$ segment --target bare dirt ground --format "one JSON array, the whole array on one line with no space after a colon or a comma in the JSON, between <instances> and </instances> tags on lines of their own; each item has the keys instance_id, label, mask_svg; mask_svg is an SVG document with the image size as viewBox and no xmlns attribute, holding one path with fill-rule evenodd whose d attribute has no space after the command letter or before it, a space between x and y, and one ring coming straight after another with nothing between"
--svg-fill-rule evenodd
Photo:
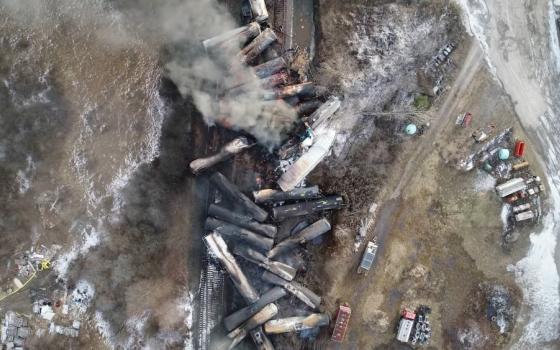
<instances>
[{"instance_id":1,"label":"bare dirt ground","mask_svg":"<svg viewBox=\"0 0 560 350\"><path fill-rule=\"evenodd\" d=\"M326 307L332 310L341 302L350 302L353 309L351 330L344 345L338 346L330 344L327 348L368 349L400 348L394 340L399 311L404 307L415 307L424 303L432 308L433 337L429 349L486 349L505 348L522 325L514 323L521 310L521 295L506 267L520 258L528 243L527 230L521 230L522 236L513 246L503 247L502 239L501 203L481 172L460 173L454 167L453 156L473 146L470 134L474 129L494 123L497 131L513 125L515 137L525 138L510 99L486 69L482 52L476 43L464 40L454 57L458 68L447 75L448 89L429 112L432 128L423 136L398 142L387 141L391 129L381 127L383 121L380 117L370 124L364 122L357 127L375 130L355 143L344 159L331 159L310 178L327 191L342 193L349 202L349 207L337 215L332 239L324 255L317 258L308 276L322 276L318 278L307 277L324 294ZM355 273L360 256L352 253L353 239L369 205L374 202L381 204L375 226L368 238L376 236L382 241L375 269L365 278ZM321 10L322 38L329 37L331 46L323 52L323 70L328 63L329 52L351 52L342 36L336 43L335 20L329 17L329 5L327 0ZM509 301L503 335L488 312L490 301L498 292ZM351 67L353 60L337 65L339 75L326 75L335 88L345 91L344 79L355 69L362 72L368 69L359 66ZM469 110L476 116L470 130L458 129L454 124L455 116ZM404 78L405 86L394 85L397 91L409 87ZM402 100L390 99L398 106L404 105ZM532 164L536 156L530 153L527 158ZM390 103L382 107L389 109L395 107ZM343 19L345 13L336 12Z\"/></svg>"},{"instance_id":2,"label":"bare dirt ground","mask_svg":"<svg viewBox=\"0 0 560 350\"><path fill-rule=\"evenodd\" d=\"M278 349L289 349L319 347L347 349L383 349L404 347L394 341L394 330L400 309L425 304L432 308L433 338L429 349L504 349L521 326L513 321L520 312L520 295L505 267L519 259L528 238L525 234L513 246L505 247L501 244L502 223L500 217L501 204L482 173L458 173L452 161L458 152L470 146L472 129L494 123L498 129L514 125L516 137L524 138L510 100L486 70L480 49L467 40L462 40L452 9L443 0L420 4L410 1L344 1L320 0L315 3L320 35L316 66L312 78L353 103L344 113L347 122L338 151L311 175L310 182L321 186L323 193L341 193L349 205L334 217L334 235L322 246L311 246L305 258L307 269L302 282L324 296L324 311L332 313L340 302L349 302L354 310L346 343L339 346L326 342L331 332L323 328L317 344L283 336L273 338ZM98 307L113 312L114 324L125 324L119 317L138 314L147 307L158 321L147 325L147 331L184 329L175 313L183 285L196 285L201 245L199 232L204 213L192 209L192 203L205 197L196 191L205 185L180 174L157 200L164 202L169 219L164 235L138 240L134 230L118 231L113 240L121 242L122 250L99 250L79 263L90 267L88 274L113 282L99 289ZM448 90L439 98L432 96L433 108L422 117L433 125L423 136L404 138L400 129L407 116L359 117L359 111L397 111L411 108L412 100L419 94L428 94L437 75L427 76L421 68L447 40L457 40L460 49L453 55L455 62L446 67L444 83ZM380 205L375 226L368 232L368 240L377 235L380 247L375 268L366 276L357 276L356 270L360 255L352 252L354 236L370 205L375 202ZM97 349L105 347L92 323L84 322L85 332L75 341L48 338L29 345L33 348L74 348ZM506 334L500 336L497 323L489 321L488 301L497 295L509 300L511 314L505 314ZM470 130L457 129L453 124L456 115L467 110L476 117ZM22 294L13 299L10 306L18 311L29 313L28 295ZM138 211L138 230L151 229L142 219L148 212ZM256 170L238 175L252 184L258 174ZM119 265L133 265L135 273L128 276ZM150 191L146 191L140 202L153 200ZM154 254L146 254L146 246L153 246ZM45 275L37 282L45 283L50 276ZM205 142L201 139L191 143L199 146ZM118 330L111 338L121 337ZM180 135L168 142L178 142ZM527 157L533 163L534 154Z\"/></svg>"}]
</instances>

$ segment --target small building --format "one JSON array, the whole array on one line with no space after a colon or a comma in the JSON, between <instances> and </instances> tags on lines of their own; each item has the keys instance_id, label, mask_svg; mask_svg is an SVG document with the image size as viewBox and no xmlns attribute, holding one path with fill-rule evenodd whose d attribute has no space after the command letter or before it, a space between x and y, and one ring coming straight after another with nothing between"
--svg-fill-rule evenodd
<instances>
[{"instance_id":1,"label":"small building","mask_svg":"<svg viewBox=\"0 0 560 350\"><path fill-rule=\"evenodd\" d=\"M540 193L540 187L533 187L535 188L531 188L527 190L527 194L532 197Z\"/></svg>"},{"instance_id":2,"label":"small building","mask_svg":"<svg viewBox=\"0 0 560 350\"><path fill-rule=\"evenodd\" d=\"M59 325L55 325L54 328L54 332L61 335L75 338L79 336L79 331L73 328Z\"/></svg>"}]
</instances>

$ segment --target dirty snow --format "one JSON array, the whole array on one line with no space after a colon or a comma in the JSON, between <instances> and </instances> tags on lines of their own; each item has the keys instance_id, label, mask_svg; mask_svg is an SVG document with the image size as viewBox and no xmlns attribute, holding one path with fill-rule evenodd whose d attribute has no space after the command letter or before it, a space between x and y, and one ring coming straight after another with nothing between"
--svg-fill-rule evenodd
<instances>
[{"instance_id":1,"label":"dirty snow","mask_svg":"<svg viewBox=\"0 0 560 350\"><path fill-rule=\"evenodd\" d=\"M457 0L463 10L463 24L470 36L474 36L478 41L484 53L486 62L490 71L497 82L501 85L501 83L497 76L497 72L495 67L490 59L489 54L488 38L485 33L485 26L490 16L487 4L484 0Z\"/></svg>"},{"instance_id":2,"label":"dirty snow","mask_svg":"<svg viewBox=\"0 0 560 350\"><path fill-rule=\"evenodd\" d=\"M78 233L78 242L73 245L72 248L57 258L54 267L59 277L64 278L67 274L71 264L79 257L87 254L90 249L98 245L101 241L104 234L102 230L89 224L84 224L76 221L70 230Z\"/></svg>"},{"instance_id":3,"label":"dirty snow","mask_svg":"<svg viewBox=\"0 0 560 350\"><path fill-rule=\"evenodd\" d=\"M477 173L474 179L474 188L475 192L486 192L494 190L494 189L496 185L496 180L494 177L487 173L483 171L477 169Z\"/></svg>"},{"instance_id":4,"label":"dirty snow","mask_svg":"<svg viewBox=\"0 0 560 350\"><path fill-rule=\"evenodd\" d=\"M113 333L110 326L109 322L104 319L102 312L96 310L95 314L94 319L95 326L98 332L101 336L104 341L105 345L110 349L114 349L116 348L115 344L111 340L112 336L113 338Z\"/></svg>"},{"instance_id":5,"label":"dirty snow","mask_svg":"<svg viewBox=\"0 0 560 350\"><path fill-rule=\"evenodd\" d=\"M502 206L501 215L500 213L502 223L504 228L504 230L508 228L509 224L508 223L508 218L510 214L511 210L511 205L504 203Z\"/></svg>"},{"instance_id":6,"label":"dirty snow","mask_svg":"<svg viewBox=\"0 0 560 350\"><path fill-rule=\"evenodd\" d=\"M192 329L194 320L194 296L192 292L187 290L184 294L183 303L178 306L185 314L185 318L184 323L187 328L187 332L184 343L184 350L193 350L195 349Z\"/></svg>"},{"instance_id":7,"label":"dirty snow","mask_svg":"<svg viewBox=\"0 0 560 350\"><path fill-rule=\"evenodd\" d=\"M84 315L90 306L93 300L95 294L95 290L91 283L85 280L79 280L76 284L75 288L72 292L70 296L71 303L70 308L75 317L79 317Z\"/></svg>"}]
</instances>

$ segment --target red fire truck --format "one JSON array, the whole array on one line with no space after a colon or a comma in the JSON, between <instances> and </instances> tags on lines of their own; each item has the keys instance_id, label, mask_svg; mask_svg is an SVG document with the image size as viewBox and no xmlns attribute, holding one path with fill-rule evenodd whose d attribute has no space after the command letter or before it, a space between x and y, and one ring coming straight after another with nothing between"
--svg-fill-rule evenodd
<instances>
[{"instance_id":1,"label":"red fire truck","mask_svg":"<svg viewBox=\"0 0 560 350\"><path fill-rule=\"evenodd\" d=\"M340 305L338 310L335 324L333 333L331 339L332 341L340 343L344 340L347 330L351 314L351 310L348 304L346 303L341 305Z\"/></svg>"}]
</instances>

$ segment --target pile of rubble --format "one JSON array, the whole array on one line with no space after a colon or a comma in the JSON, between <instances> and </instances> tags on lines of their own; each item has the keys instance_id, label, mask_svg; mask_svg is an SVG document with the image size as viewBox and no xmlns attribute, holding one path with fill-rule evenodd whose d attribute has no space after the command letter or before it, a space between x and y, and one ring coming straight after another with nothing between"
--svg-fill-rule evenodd
<instances>
[{"instance_id":1,"label":"pile of rubble","mask_svg":"<svg viewBox=\"0 0 560 350\"><path fill-rule=\"evenodd\" d=\"M412 345L427 345L431 337L432 332L428 316L431 312L430 308L426 306L421 306L415 311L404 309L402 312L397 331L397 340L404 343L409 343Z\"/></svg>"},{"instance_id":2,"label":"pile of rubble","mask_svg":"<svg viewBox=\"0 0 560 350\"><path fill-rule=\"evenodd\" d=\"M202 42L208 54L242 46L235 60L250 68L266 93L258 98L288 104L300 117L290 134L293 136L265 160L277 170L262 182L276 183L275 188L261 189L253 193L253 200L239 190L226 176L213 170L215 166L255 145L251 128L241 128L252 136L241 135L226 144L216 153L190 162L190 169L194 175L207 174L213 189L217 190L209 206L204 228L207 234L203 239L208 249L207 273L217 262L229 275L245 306L222 319L231 349L250 335L259 349L274 349L267 335L299 331L301 336L311 334L319 327L329 325L331 317L319 311L321 297L297 281L296 277L303 264L295 250L312 241L316 242L320 237L331 230L331 224L323 212L341 208L344 204L341 196L323 196L317 186L308 186L304 179L329 153L336 139L336 129L332 124L333 116L340 108L341 100L335 97L324 99L324 90L310 82L299 81L301 75L290 71L290 54L279 55L273 44L279 39L265 22L268 16L264 1L250 1L254 21L242 27L206 40ZM219 316L212 300L206 300L201 318L199 345L203 348L209 347L209 330L204 328L213 327L216 321L208 318ZM205 299L219 297L215 284L221 281L219 274L205 274L203 269L204 280L201 284L201 294ZM303 303L288 317L275 319L280 311L277 301L289 294ZM234 78L220 83L227 86L228 97L243 92L246 82ZM280 235L279 225L288 219L296 223L288 233ZM229 129L228 110L223 110L224 118L216 122ZM303 305L307 306L308 311L304 311Z\"/></svg>"},{"instance_id":3,"label":"pile of rubble","mask_svg":"<svg viewBox=\"0 0 560 350\"><path fill-rule=\"evenodd\" d=\"M54 333L69 337L75 338L79 336L79 332L81 324L80 321L75 320L74 322L73 320L72 326L68 326L56 325L55 323L51 323L49 330L49 333Z\"/></svg>"},{"instance_id":4,"label":"pile of rubble","mask_svg":"<svg viewBox=\"0 0 560 350\"><path fill-rule=\"evenodd\" d=\"M302 140L296 136L279 149L275 157L270 157L276 163L281 174L276 180L279 189L262 189L253 193L254 201L243 193L221 173L213 172L209 177L210 183L218 192L217 201L209 206L205 229L209 234L204 239L209 251L209 255L218 260L229 274L240 294L248 306L226 317L224 323L233 347L250 334L255 342L264 349L273 349L272 343L265 335L306 330L329 324L330 320L326 314L310 313L277 320L272 320L278 313L278 308L274 302L290 293L314 311L321 305L321 297L294 280L298 269L287 262L298 260L293 256L295 247L312 241L331 230L330 222L319 215L326 211L341 208L344 204L341 196L323 196L317 186L304 187L305 178L321 161L328 153L334 141L335 132L328 128L328 120L338 109L341 103L337 98L331 98L306 119L309 124L307 137ZM215 154L191 162L190 167L194 174L203 174L218 164L252 146L246 137L240 136L224 146ZM315 218L313 224L303 219L292 230L288 237L279 240L277 223L290 219L304 217ZM238 263L234 255L264 270L258 281L250 281ZM260 296L253 284L274 286ZM270 209L273 223L266 223L270 214L258 204L267 205ZM230 207L225 206L223 202L229 203Z\"/></svg>"},{"instance_id":5,"label":"pile of rubble","mask_svg":"<svg viewBox=\"0 0 560 350\"><path fill-rule=\"evenodd\" d=\"M33 248L19 253L14 254L14 266L10 261L8 265L13 277L10 285L0 286L0 298L1 298L16 292L34 277L37 272L45 268L50 268L50 262L60 247L58 246L53 246L50 249L41 244L37 249Z\"/></svg>"},{"instance_id":6,"label":"pile of rubble","mask_svg":"<svg viewBox=\"0 0 560 350\"><path fill-rule=\"evenodd\" d=\"M493 132L494 126L492 125L487 128L475 130L472 135L474 140L481 145L476 152L472 153L458 164L458 168L465 171L469 171L475 168L481 168L497 180L496 192L503 202L505 211L504 216L505 223L504 238L505 242L515 241L514 229L515 225L523 225L527 223L537 223L542 215L541 202L540 198L544 193L544 186L541 182L540 177L534 175L529 168L529 162L523 159L525 144L522 140L513 140L513 128L508 128L490 139L490 136ZM456 123L465 127L464 123ZM465 116L471 115L468 112Z\"/></svg>"},{"instance_id":7,"label":"pile of rubble","mask_svg":"<svg viewBox=\"0 0 560 350\"><path fill-rule=\"evenodd\" d=\"M2 349L11 350L23 350L25 343L26 339L30 336L30 329L28 325L28 321L23 317L18 315L12 311L8 311L2 323L1 335L1 339L0 344L2 344Z\"/></svg>"},{"instance_id":8,"label":"pile of rubble","mask_svg":"<svg viewBox=\"0 0 560 350\"><path fill-rule=\"evenodd\" d=\"M296 116L307 116L321 105L326 89L307 80L306 74L302 75L296 65L297 52L288 50L282 53L283 33L274 31L267 22L268 13L263 0L250 1L253 15L253 21L243 26L202 41L204 48L209 57L219 63L226 60L224 75L216 84L216 91L211 92L219 97L219 102L211 104L212 113L206 113L208 119L224 127L247 132L268 146L277 145L290 130L295 122L300 126L305 124L304 120L296 121ZM266 133L269 137L263 137Z\"/></svg>"},{"instance_id":9,"label":"pile of rubble","mask_svg":"<svg viewBox=\"0 0 560 350\"><path fill-rule=\"evenodd\" d=\"M427 306L421 306L417 311L416 323L415 324L410 342L413 345L426 345L429 341L431 337L432 332L428 315L432 311Z\"/></svg>"},{"instance_id":10,"label":"pile of rubble","mask_svg":"<svg viewBox=\"0 0 560 350\"><path fill-rule=\"evenodd\" d=\"M254 193L255 202L251 200L241 192L221 173L215 172L210 177L210 182L231 205L238 206L239 210L235 211L218 204L210 204L204 230L210 233L204 238L210 256L218 260L230 276L237 290L244 300L247 306L224 318L224 325L232 342L230 348L242 341L247 335L251 335L256 344L264 349L274 349L266 335L307 330L329 324L331 318L327 314L309 312L303 315L273 320L279 310L275 301L289 294L294 296L312 310L317 310L321 303L321 297L296 281L297 268L286 263L294 252L294 248L312 241L331 230L330 222L324 217L316 220L311 224L298 225L289 237L281 240L277 238L278 227L270 223L265 223L269 217L269 213L255 203L262 203L272 204L272 216L275 222L281 221L291 218L319 214L327 210L338 209L344 204L340 196L321 197L317 187L299 188L287 192L271 189L261 190ZM260 276L250 279L239 264L235 256L259 267L263 271ZM256 284L273 286L260 296L255 288Z\"/></svg>"}]
</instances>

